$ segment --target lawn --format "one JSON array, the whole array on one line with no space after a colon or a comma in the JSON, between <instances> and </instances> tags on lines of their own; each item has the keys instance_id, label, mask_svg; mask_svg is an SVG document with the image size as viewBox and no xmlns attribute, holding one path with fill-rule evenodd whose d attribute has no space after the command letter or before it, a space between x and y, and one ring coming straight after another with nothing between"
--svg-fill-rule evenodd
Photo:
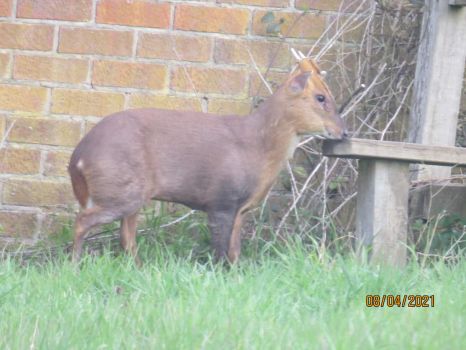
<instances>
[{"instance_id":1,"label":"lawn","mask_svg":"<svg viewBox=\"0 0 466 350\"><path fill-rule=\"evenodd\" d=\"M178 254L166 249L147 250L144 254L145 265L138 270L126 256L115 256L109 252L97 257L86 256L79 269L69 263L64 255L46 261L21 264L8 258L0 262L0 349L116 349L120 348L149 349L406 349L466 349L466 262L463 258L454 264L435 262L422 267L415 263L402 270L371 266L337 254L321 260L314 252L298 242L281 249L252 258L246 256L237 267L228 268ZM366 307L367 294L392 295L420 294L435 295L435 306L426 308L391 307Z\"/></svg>"}]
</instances>

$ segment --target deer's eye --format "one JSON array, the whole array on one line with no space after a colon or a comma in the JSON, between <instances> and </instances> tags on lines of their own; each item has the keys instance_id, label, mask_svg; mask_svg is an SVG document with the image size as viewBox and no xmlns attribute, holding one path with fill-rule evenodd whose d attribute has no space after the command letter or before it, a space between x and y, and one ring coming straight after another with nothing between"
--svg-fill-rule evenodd
<instances>
[{"instance_id":1,"label":"deer's eye","mask_svg":"<svg viewBox=\"0 0 466 350\"><path fill-rule=\"evenodd\" d=\"M326 99L324 95L319 94L317 95L316 96L317 101L321 103L325 102Z\"/></svg>"}]
</instances>

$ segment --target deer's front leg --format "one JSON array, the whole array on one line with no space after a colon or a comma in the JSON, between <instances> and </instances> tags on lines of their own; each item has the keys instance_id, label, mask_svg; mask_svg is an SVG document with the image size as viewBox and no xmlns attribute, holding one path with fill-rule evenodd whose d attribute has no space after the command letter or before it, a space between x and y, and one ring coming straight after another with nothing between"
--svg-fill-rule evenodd
<instances>
[{"instance_id":1,"label":"deer's front leg","mask_svg":"<svg viewBox=\"0 0 466 350\"><path fill-rule=\"evenodd\" d=\"M208 216L209 226L211 232L212 238L212 244L214 251L216 261L225 260L223 259L228 258L228 253L230 245L230 240L236 216L237 216L237 210L225 210L223 211L218 211L208 212Z\"/></svg>"}]
</instances>

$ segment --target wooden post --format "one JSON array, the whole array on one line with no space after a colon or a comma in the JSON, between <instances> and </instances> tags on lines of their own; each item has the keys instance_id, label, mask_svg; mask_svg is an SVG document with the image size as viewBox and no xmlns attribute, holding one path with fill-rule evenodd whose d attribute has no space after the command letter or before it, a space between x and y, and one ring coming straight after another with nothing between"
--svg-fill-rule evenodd
<instances>
[{"instance_id":1,"label":"wooden post","mask_svg":"<svg viewBox=\"0 0 466 350\"><path fill-rule=\"evenodd\" d=\"M466 0L449 0L449 5L454 6L466 6Z\"/></svg>"},{"instance_id":2,"label":"wooden post","mask_svg":"<svg viewBox=\"0 0 466 350\"><path fill-rule=\"evenodd\" d=\"M356 220L356 235L360 246L371 246L372 261L398 266L403 266L406 261L406 246L408 221L409 163L417 163L448 166L461 166L466 167L466 148L456 147L432 146L409 143L358 139L350 139L345 141L327 140L323 142L322 152L325 156L347 158L360 159L359 164L357 207ZM461 197L461 191L456 191Z\"/></svg>"},{"instance_id":3,"label":"wooden post","mask_svg":"<svg viewBox=\"0 0 466 350\"><path fill-rule=\"evenodd\" d=\"M384 160L368 160L362 159L359 163L358 192L357 202L356 235L359 246L372 246L371 255L371 260L375 262L395 266L404 266L406 262L406 250L408 223L409 164L404 162Z\"/></svg>"},{"instance_id":4,"label":"wooden post","mask_svg":"<svg viewBox=\"0 0 466 350\"><path fill-rule=\"evenodd\" d=\"M466 6L449 6L449 1L437 0L426 0L426 9L424 15L420 46L418 56L411 114L409 141L428 145L435 145L454 146L459 112L466 55ZM449 178L451 174L451 169L442 167L421 165L419 169L417 180L429 180ZM454 4L459 5L463 2L456 0Z\"/></svg>"}]
</instances>

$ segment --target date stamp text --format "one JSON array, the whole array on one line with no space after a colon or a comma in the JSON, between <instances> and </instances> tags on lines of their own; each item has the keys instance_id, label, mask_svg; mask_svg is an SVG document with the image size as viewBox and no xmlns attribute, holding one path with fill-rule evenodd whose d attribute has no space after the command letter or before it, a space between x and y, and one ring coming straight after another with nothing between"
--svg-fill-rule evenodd
<instances>
[{"instance_id":1,"label":"date stamp text","mask_svg":"<svg viewBox=\"0 0 466 350\"><path fill-rule=\"evenodd\" d=\"M408 307L412 308L417 307L421 307L426 308L435 306L435 295L366 295L366 307Z\"/></svg>"}]
</instances>

